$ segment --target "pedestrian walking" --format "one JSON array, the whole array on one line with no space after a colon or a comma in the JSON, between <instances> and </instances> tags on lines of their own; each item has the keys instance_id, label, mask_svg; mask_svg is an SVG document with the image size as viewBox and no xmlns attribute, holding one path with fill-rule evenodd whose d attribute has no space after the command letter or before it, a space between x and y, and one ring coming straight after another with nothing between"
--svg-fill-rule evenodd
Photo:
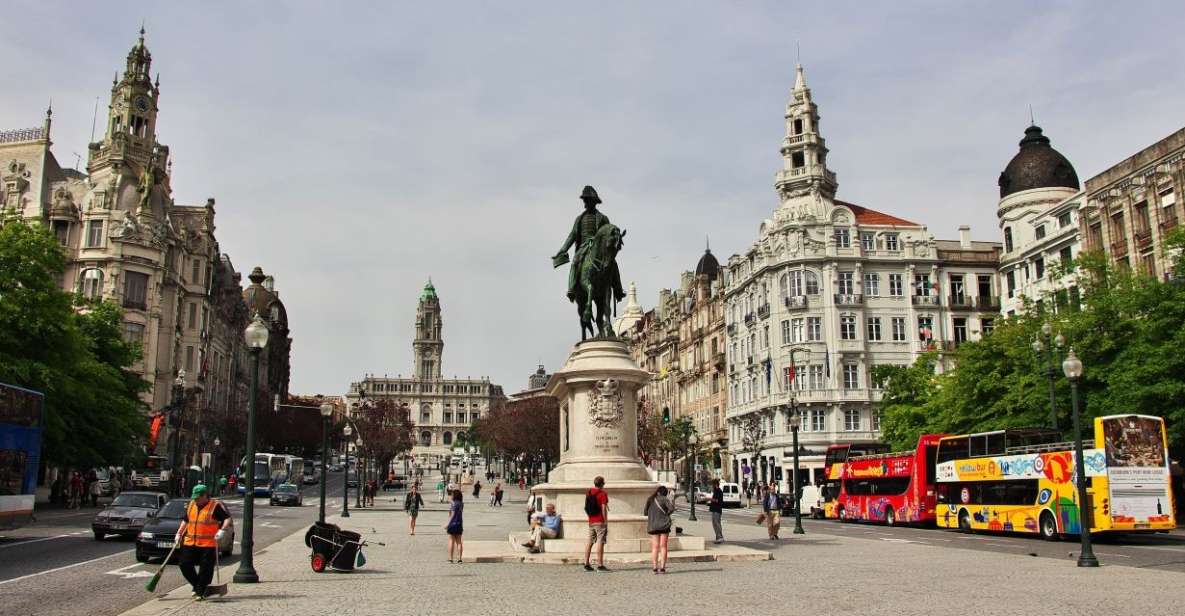
<instances>
[{"instance_id":1,"label":"pedestrian walking","mask_svg":"<svg viewBox=\"0 0 1185 616\"><path fill-rule=\"evenodd\" d=\"M712 525L715 537L713 542L720 545L724 540L722 529L723 492L720 487L720 479L713 479L711 484L712 486L712 494L709 503L709 509L711 516Z\"/></svg>"},{"instance_id":2,"label":"pedestrian walking","mask_svg":"<svg viewBox=\"0 0 1185 616\"><path fill-rule=\"evenodd\" d=\"M780 529L781 500L777 492L776 485L771 482L762 499L762 505L764 520L769 538L775 540L779 539L778 533Z\"/></svg>"},{"instance_id":3,"label":"pedestrian walking","mask_svg":"<svg viewBox=\"0 0 1185 616\"><path fill-rule=\"evenodd\" d=\"M475 500L479 497L482 486L480 480L475 480L473 490L473 496Z\"/></svg>"},{"instance_id":4,"label":"pedestrian walking","mask_svg":"<svg viewBox=\"0 0 1185 616\"><path fill-rule=\"evenodd\" d=\"M448 536L448 554L450 563L454 562L453 555L455 548L457 556L455 562L461 564L463 556L463 495L461 489L453 490L449 511L449 516L444 528Z\"/></svg>"},{"instance_id":5,"label":"pedestrian walking","mask_svg":"<svg viewBox=\"0 0 1185 616\"><path fill-rule=\"evenodd\" d=\"M521 490L525 490L525 477L519 475L518 480L518 488Z\"/></svg>"},{"instance_id":6,"label":"pedestrian walking","mask_svg":"<svg viewBox=\"0 0 1185 616\"><path fill-rule=\"evenodd\" d=\"M437 483L436 488L438 495L438 502L443 503L445 502L445 483L443 478Z\"/></svg>"},{"instance_id":7,"label":"pedestrian walking","mask_svg":"<svg viewBox=\"0 0 1185 616\"><path fill-rule=\"evenodd\" d=\"M218 546L231 522L231 517L225 506L219 501L211 499L204 484L198 484L193 487L191 495L192 499L187 508L185 518L175 536L175 541L182 548L180 569L185 579L192 587L194 598L199 601L204 600L213 577Z\"/></svg>"},{"instance_id":8,"label":"pedestrian walking","mask_svg":"<svg viewBox=\"0 0 1185 616\"><path fill-rule=\"evenodd\" d=\"M415 535L415 531L417 519L420 508L425 505L416 485L412 485L405 497L404 508L409 517L409 535Z\"/></svg>"},{"instance_id":9,"label":"pedestrian walking","mask_svg":"<svg viewBox=\"0 0 1185 616\"><path fill-rule=\"evenodd\" d=\"M603 476L594 477L594 486L586 494L584 509L588 519L588 538L585 549L584 560L584 571L595 571L591 564L591 554L594 544L597 546L599 566L595 570L610 571L605 565L604 556L604 548L607 540L608 500L608 495L603 489L605 482Z\"/></svg>"},{"instance_id":10,"label":"pedestrian walking","mask_svg":"<svg viewBox=\"0 0 1185 616\"><path fill-rule=\"evenodd\" d=\"M102 489L100 481L96 478L90 483L90 493L91 503L93 507L99 507L99 499L102 493Z\"/></svg>"},{"instance_id":11,"label":"pedestrian walking","mask_svg":"<svg viewBox=\"0 0 1185 616\"><path fill-rule=\"evenodd\" d=\"M672 515L675 509L673 502L668 498L668 490L666 486L660 485L655 492L646 501L643 513L647 518L647 530L651 540L651 553L652 569L654 573L666 573L665 568L669 553L669 539L672 523Z\"/></svg>"},{"instance_id":12,"label":"pedestrian walking","mask_svg":"<svg viewBox=\"0 0 1185 616\"><path fill-rule=\"evenodd\" d=\"M76 509L80 507L84 487L81 475L78 471L72 471L69 486L69 497L67 507L71 509Z\"/></svg>"},{"instance_id":13,"label":"pedestrian walking","mask_svg":"<svg viewBox=\"0 0 1185 616\"><path fill-rule=\"evenodd\" d=\"M494 492L493 490L494 498L494 505L499 507L503 506L502 500L504 493L501 482L499 480L495 485Z\"/></svg>"}]
</instances>

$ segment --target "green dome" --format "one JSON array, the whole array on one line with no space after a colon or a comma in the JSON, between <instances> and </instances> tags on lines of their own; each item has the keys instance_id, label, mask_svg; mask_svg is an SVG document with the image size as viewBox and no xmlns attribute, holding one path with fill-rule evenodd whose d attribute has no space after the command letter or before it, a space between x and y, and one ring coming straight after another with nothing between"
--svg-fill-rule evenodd
<instances>
[{"instance_id":1,"label":"green dome","mask_svg":"<svg viewBox=\"0 0 1185 616\"><path fill-rule=\"evenodd\" d=\"M421 300L430 298L435 299L437 298L436 291L430 279L429 279L422 292L421 296Z\"/></svg>"}]
</instances>

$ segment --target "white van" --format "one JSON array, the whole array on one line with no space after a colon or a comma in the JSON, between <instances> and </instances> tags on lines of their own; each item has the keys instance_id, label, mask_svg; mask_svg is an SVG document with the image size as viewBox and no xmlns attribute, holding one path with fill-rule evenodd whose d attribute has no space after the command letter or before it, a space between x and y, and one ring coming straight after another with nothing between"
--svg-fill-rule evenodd
<instances>
[{"instance_id":1,"label":"white van","mask_svg":"<svg viewBox=\"0 0 1185 616\"><path fill-rule=\"evenodd\" d=\"M720 488L723 493L723 505L727 507L741 507L741 495L739 485L735 483L729 483L721 482Z\"/></svg>"}]
</instances>

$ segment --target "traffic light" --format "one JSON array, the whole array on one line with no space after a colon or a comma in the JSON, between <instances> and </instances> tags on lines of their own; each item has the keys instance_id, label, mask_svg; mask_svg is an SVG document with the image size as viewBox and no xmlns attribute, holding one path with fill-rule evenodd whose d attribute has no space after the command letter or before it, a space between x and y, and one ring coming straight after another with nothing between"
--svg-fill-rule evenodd
<instances>
[{"instance_id":1,"label":"traffic light","mask_svg":"<svg viewBox=\"0 0 1185 616\"><path fill-rule=\"evenodd\" d=\"M669 407L664 407L662 417L662 425L666 426L670 425L671 418L670 417L670 412Z\"/></svg>"}]
</instances>

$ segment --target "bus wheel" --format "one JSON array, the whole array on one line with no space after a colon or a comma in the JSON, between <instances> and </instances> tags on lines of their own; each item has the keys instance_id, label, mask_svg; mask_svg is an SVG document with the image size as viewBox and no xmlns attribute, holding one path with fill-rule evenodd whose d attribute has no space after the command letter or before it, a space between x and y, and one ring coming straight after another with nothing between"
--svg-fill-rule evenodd
<instances>
[{"instance_id":1,"label":"bus wheel","mask_svg":"<svg viewBox=\"0 0 1185 616\"><path fill-rule=\"evenodd\" d=\"M886 510L885 519L886 525L891 526L896 526L895 510L890 506Z\"/></svg>"},{"instance_id":2,"label":"bus wheel","mask_svg":"<svg viewBox=\"0 0 1185 616\"><path fill-rule=\"evenodd\" d=\"M958 517L958 527L961 532L968 533L974 532L971 526L970 517L966 510L961 510Z\"/></svg>"},{"instance_id":3,"label":"bus wheel","mask_svg":"<svg viewBox=\"0 0 1185 616\"><path fill-rule=\"evenodd\" d=\"M1050 541L1058 541L1060 537L1057 530L1056 521L1052 513L1045 511L1041 513L1039 526L1041 538Z\"/></svg>"}]
</instances>

